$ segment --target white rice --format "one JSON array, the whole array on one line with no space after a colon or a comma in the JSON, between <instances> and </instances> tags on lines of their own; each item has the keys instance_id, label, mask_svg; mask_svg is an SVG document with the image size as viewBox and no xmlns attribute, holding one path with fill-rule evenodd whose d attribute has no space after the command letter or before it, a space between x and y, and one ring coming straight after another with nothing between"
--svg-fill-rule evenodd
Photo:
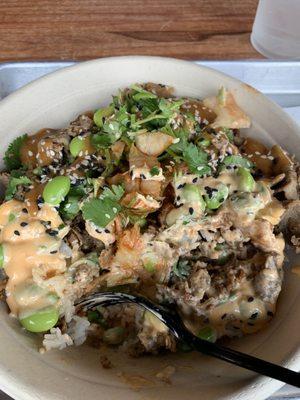
<instances>
[{"instance_id":1,"label":"white rice","mask_svg":"<svg viewBox=\"0 0 300 400\"><path fill-rule=\"evenodd\" d=\"M84 343L86 339L87 335L87 332L90 325L90 322L85 318L80 317L75 315L69 325L67 331L69 336L72 338L75 345L78 346Z\"/></svg>"},{"instance_id":2,"label":"white rice","mask_svg":"<svg viewBox=\"0 0 300 400\"><path fill-rule=\"evenodd\" d=\"M62 300L61 301L60 314L61 318L63 315L65 318L66 323L69 323L72 319L75 313L75 307L72 300L68 297L64 296Z\"/></svg>"},{"instance_id":3,"label":"white rice","mask_svg":"<svg viewBox=\"0 0 300 400\"><path fill-rule=\"evenodd\" d=\"M62 334L60 328L53 328L50 330L50 334L45 334L44 337L43 341L43 345L46 351L48 351L52 349L59 349L61 350L69 346L73 345L73 339L67 334Z\"/></svg>"}]
</instances>

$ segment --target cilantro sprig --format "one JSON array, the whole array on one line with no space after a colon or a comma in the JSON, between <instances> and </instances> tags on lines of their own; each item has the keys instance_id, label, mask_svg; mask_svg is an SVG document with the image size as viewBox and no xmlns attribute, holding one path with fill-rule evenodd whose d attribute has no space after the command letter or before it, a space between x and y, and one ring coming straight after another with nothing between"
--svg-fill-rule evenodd
<instances>
[{"instance_id":1,"label":"cilantro sprig","mask_svg":"<svg viewBox=\"0 0 300 400\"><path fill-rule=\"evenodd\" d=\"M183 260L179 259L173 266L173 267L172 271L175 276L181 279L186 279L189 275L191 270L191 266L187 260Z\"/></svg>"},{"instance_id":2,"label":"cilantro sprig","mask_svg":"<svg viewBox=\"0 0 300 400\"><path fill-rule=\"evenodd\" d=\"M18 186L22 185L23 186L27 186L31 184L32 182L27 176L23 175L22 176L23 171L12 171L11 174L9 182L5 192L5 199L6 201L11 200L14 196L18 188Z\"/></svg>"},{"instance_id":3,"label":"cilantro sprig","mask_svg":"<svg viewBox=\"0 0 300 400\"><path fill-rule=\"evenodd\" d=\"M119 201L125 192L122 186L111 185L113 186L110 188L105 188L99 198L92 198L85 202L82 208L83 218L86 220L90 221L97 226L103 228L107 226L117 215L121 211L122 207L119 203Z\"/></svg>"},{"instance_id":4,"label":"cilantro sprig","mask_svg":"<svg viewBox=\"0 0 300 400\"><path fill-rule=\"evenodd\" d=\"M29 135L25 134L23 135L18 137L11 142L8 147L5 153L4 158L4 162L7 170L11 171L20 168L22 165L20 157L20 152L21 148L28 136Z\"/></svg>"}]
</instances>

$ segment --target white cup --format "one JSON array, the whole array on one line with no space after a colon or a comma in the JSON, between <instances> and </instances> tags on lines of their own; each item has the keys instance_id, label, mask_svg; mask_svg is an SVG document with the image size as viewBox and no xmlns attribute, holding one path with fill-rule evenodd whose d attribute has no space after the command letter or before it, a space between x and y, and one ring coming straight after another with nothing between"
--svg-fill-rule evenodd
<instances>
[{"instance_id":1,"label":"white cup","mask_svg":"<svg viewBox=\"0 0 300 400\"><path fill-rule=\"evenodd\" d=\"M251 36L251 42L255 49L268 58L279 59L300 59L300 0L260 0L258 6Z\"/></svg>"}]
</instances>

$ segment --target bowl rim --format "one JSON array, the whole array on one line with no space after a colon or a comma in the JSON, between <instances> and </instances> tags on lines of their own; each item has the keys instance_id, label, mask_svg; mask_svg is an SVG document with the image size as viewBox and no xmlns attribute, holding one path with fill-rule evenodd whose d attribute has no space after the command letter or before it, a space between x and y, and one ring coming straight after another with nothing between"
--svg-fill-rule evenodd
<instances>
[{"instance_id":1,"label":"bowl rim","mask_svg":"<svg viewBox=\"0 0 300 400\"><path fill-rule=\"evenodd\" d=\"M249 85L224 73L203 65L195 64L190 61L182 60L176 58L155 56L148 56L129 55L125 56L117 56L100 58L77 63L52 72L37 79L27 84L0 101L0 109L7 107L16 99L20 97L25 96L33 89L39 86L41 82L45 83L58 78L72 71L76 71L83 70L92 65L104 65L112 62L117 63L121 61L134 62L161 62L181 65L182 67L197 70L207 70L214 73L214 75L225 78L233 83L237 83L263 97L272 107L275 113L289 126L300 134L300 130L298 124L276 103ZM266 377L261 376L251 379L251 383L245 385L242 390L238 392L238 399L249 399L249 390L252 390L251 398L265 398L284 385L284 384ZM27 388L22 397L19 389L15 388L15 382L13 378L13 372L6 369L4 364L0 362L0 388L8 394L17 398L29 400L33 398L30 395L30 391L34 386L32 383L22 382L22 389ZM291 368L300 368L300 346L293 354L289 354L286 358L286 363Z\"/></svg>"}]
</instances>

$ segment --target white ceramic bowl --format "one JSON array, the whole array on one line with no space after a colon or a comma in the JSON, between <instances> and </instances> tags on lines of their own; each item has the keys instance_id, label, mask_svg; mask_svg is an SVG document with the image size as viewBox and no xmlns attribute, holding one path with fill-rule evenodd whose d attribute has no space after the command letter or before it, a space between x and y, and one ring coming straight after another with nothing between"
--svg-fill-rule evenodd
<instances>
[{"instance_id":1,"label":"white ceramic bowl","mask_svg":"<svg viewBox=\"0 0 300 400\"><path fill-rule=\"evenodd\" d=\"M190 400L202 398L206 400L221 399L264 399L280 387L281 383L194 353L132 359L112 354L114 368L109 370L101 369L99 350L83 346L58 352L53 351L43 355L38 354L38 342L35 336L23 332L17 323L7 315L6 307L2 305L0 309L0 388L16 399L27 400L39 399L54 400L70 399L75 400L89 399L116 400L154 399ZM252 126L247 133L257 137L269 144L277 142L300 159L300 140L298 127L280 108L254 89L219 72L187 62L172 59L152 57L121 57L95 60L64 69L37 80L11 95L0 103L0 136L2 153L13 138L26 132L32 133L43 127L63 127L80 113L106 104L117 90L133 83L150 81L175 86L177 94L200 97L215 94L222 84L233 91L237 101L252 119ZM300 370L300 278L287 274L276 317L264 332L232 342L232 346L246 352L289 367L296 370ZM172 385L160 384L154 376L165 365L175 365L176 371ZM128 374L141 375L148 380L147 386L139 391L133 391L123 380ZM123 372L123 378L117 376L119 372Z\"/></svg>"}]
</instances>

